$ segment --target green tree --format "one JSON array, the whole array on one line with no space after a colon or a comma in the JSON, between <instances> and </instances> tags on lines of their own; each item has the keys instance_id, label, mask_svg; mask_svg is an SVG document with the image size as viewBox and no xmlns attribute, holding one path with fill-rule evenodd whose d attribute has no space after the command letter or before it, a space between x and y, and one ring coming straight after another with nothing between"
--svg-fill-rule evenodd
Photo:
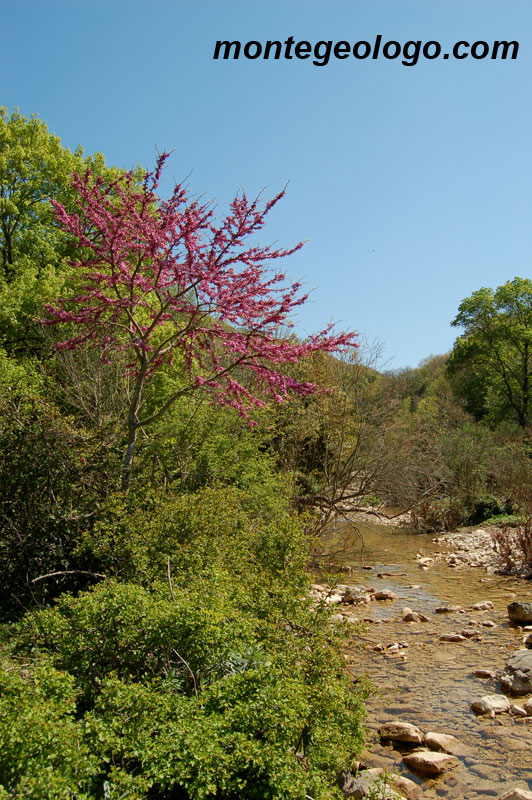
<instances>
[{"instance_id":1,"label":"green tree","mask_svg":"<svg viewBox=\"0 0 532 800\"><path fill-rule=\"evenodd\" d=\"M0 343L10 352L34 350L40 345L39 329L32 321L39 314L43 303L58 295L63 289L69 270L67 262L74 254L67 235L57 223L50 199L56 199L67 207L71 206L72 193L71 180L73 172L83 172L89 167L94 174L115 175L118 171L108 169L101 154L85 157L80 146L73 152L62 146L60 139L49 131L45 123L35 116L27 118L16 110L9 116L6 108L0 106Z\"/></svg>"},{"instance_id":2,"label":"green tree","mask_svg":"<svg viewBox=\"0 0 532 800\"><path fill-rule=\"evenodd\" d=\"M530 425L532 402L532 280L517 277L495 289L481 288L462 301L452 325L464 329L464 333L458 337L450 357L449 367L456 393L465 400L466 407L476 418L496 422L503 420L514 420L524 431Z\"/></svg>"}]
</instances>

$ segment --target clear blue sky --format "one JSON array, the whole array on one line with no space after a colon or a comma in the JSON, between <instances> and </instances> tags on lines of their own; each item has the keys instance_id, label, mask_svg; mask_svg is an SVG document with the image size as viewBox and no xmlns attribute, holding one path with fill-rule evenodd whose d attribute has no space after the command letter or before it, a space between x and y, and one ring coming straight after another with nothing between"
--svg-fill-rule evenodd
<instances>
[{"instance_id":1,"label":"clear blue sky","mask_svg":"<svg viewBox=\"0 0 532 800\"><path fill-rule=\"evenodd\" d=\"M529 278L532 249L531 204L532 184L532 2L528 0L198 0L194 3L177 0L0 0L0 104L39 115L67 146L105 153L108 163L152 165L157 150L175 149L170 168L176 180L188 175L191 192L217 199L222 209L241 186L251 195L264 187L269 196L289 182L287 197L275 211L263 239L286 245L309 239L303 250L283 263L291 279L303 278L313 296L300 313L299 329L302 335L322 328L330 319L382 342L391 368L417 364L424 356L449 350L457 332L449 326L462 299L481 286L496 286L517 275ZM269 39L373 41L378 33L386 40L438 40L447 50L458 40L516 39L521 44L517 60L422 60L408 68L396 60L335 60L320 68L307 60L214 61L212 55L216 39L263 40Z\"/></svg>"}]
</instances>

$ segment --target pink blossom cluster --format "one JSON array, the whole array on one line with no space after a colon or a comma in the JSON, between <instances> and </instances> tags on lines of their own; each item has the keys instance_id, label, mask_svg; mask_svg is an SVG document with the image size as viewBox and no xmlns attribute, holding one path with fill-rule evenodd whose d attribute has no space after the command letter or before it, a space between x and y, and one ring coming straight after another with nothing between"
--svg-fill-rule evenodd
<instances>
[{"instance_id":1,"label":"pink blossom cluster","mask_svg":"<svg viewBox=\"0 0 532 800\"><path fill-rule=\"evenodd\" d=\"M183 184L177 184L168 200L159 198L156 193L168 154L159 156L155 170L147 173L140 185L132 171L109 183L89 173L73 176L78 213L69 213L63 205L54 202L57 219L78 245L78 258L71 264L80 272L79 292L47 307L47 324L67 323L74 326L74 334L57 345L61 349L73 349L90 340L108 358L113 349L132 351L135 374L146 381L163 362L170 362L178 351L182 354L191 390L198 387L208 391L218 402L235 407L244 417L252 406L263 405L262 397L269 395L281 403L291 392L306 396L318 388L285 375L276 368L316 352L333 352L356 345L356 334L350 332L333 334L331 326L303 341L286 331L293 326L289 316L307 299L299 283L284 286L285 274L270 270L270 263L301 249L302 242L287 250L249 243L263 227L268 214L285 194L281 192L261 207L259 197L251 202L243 192L231 202L229 212L219 224L215 224L213 208L188 199Z\"/></svg>"}]
</instances>

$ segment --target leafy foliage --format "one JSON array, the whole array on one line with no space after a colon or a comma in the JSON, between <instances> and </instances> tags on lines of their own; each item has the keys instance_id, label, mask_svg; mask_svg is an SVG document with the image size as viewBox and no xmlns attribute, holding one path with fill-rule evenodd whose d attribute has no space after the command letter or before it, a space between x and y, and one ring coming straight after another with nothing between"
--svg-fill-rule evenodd
<instances>
[{"instance_id":1,"label":"leafy foliage","mask_svg":"<svg viewBox=\"0 0 532 800\"><path fill-rule=\"evenodd\" d=\"M64 417L52 403L44 399L45 384L31 364L18 365L0 352L0 557L1 609L8 613L23 610L27 602L42 602L57 593L59 586L72 588L79 583L73 575L67 575L53 581L36 579L48 573L75 570L80 567L73 553L81 535L95 514L95 505L106 495L114 455L101 442L93 439L70 419ZM92 569L85 563L81 568Z\"/></svg>"},{"instance_id":2,"label":"leafy foliage","mask_svg":"<svg viewBox=\"0 0 532 800\"><path fill-rule=\"evenodd\" d=\"M517 277L494 290L487 288L478 290L460 304L459 312L452 324L464 328L464 333L456 342L449 362L449 366L457 392L464 398L469 409L479 418L487 418L491 423L513 418L524 431L530 423L532 363L532 280Z\"/></svg>"},{"instance_id":3,"label":"leafy foliage","mask_svg":"<svg viewBox=\"0 0 532 800\"><path fill-rule=\"evenodd\" d=\"M51 800L85 800L94 797L93 790L97 788L98 762L85 740L84 725L75 719L76 690L72 676L57 670L46 660L22 667L15 662L4 659L0 666L0 798L22 798L29 800L41 800L45 797Z\"/></svg>"},{"instance_id":4,"label":"leafy foliage","mask_svg":"<svg viewBox=\"0 0 532 800\"><path fill-rule=\"evenodd\" d=\"M0 106L0 344L10 352L24 353L41 351L43 344L39 329L33 319L41 314L44 302L51 300L63 291L69 278L68 261L74 255L65 233L57 223L50 200L54 199L70 207L73 196L71 181L72 173L90 167L96 174L109 176L114 172L106 167L103 156L84 157L82 149L78 148L73 152L63 147L58 137L50 133L45 123L34 116L28 119L15 110L9 117L6 109Z\"/></svg>"},{"instance_id":5,"label":"leafy foliage","mask_svg":"<svg viewBox=\"0 0 532 800\"><path fill-rule=\"evenodd\" d=\"M162 798L179 789L186 798L285 797L301 800L310 792L321 799L337 797L333 777L361 746L361 690L354 692L346 679L333 632L325 626L328 610L317 611L302 599L301 567L286 563L295 583L250 561L236 578L217 557L211 557L211 571L202 573L194 562L185 570L177 556L178 569L169 583L155 583L151 589L130 583L106 582L76 598L65 595L54 608L29 615L22 621L17 638L17 653L44 654L60 672L70 675L78 692L78 710L90 751L99 757L99 769L115 792L130 785L141 798L150 787L150 797ZM246 561L245 540L232 533L233 544ZM243 584L243 574L253 579Z\"/></svg>"}]
</instances>

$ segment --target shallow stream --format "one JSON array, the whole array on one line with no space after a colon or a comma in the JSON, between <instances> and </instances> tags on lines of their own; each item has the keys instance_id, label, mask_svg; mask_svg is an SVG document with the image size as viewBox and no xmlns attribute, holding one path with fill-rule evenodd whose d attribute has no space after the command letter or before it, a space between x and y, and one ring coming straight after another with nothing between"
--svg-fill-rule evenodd
<instances>
[{"instance_id":1,"label":"shallow stream","mask_svg":"<svg viewBox=\"0 0 532 800\"><path fill-rule=\"evenodd\" d=\"M507 713L491 718L477 717L470 709L471 702L487 694L500 693L500 687L495 678L482 680L471 673L475 670L501 671L512 652L522 647L523 630L508 624L507 604L516 599L532 600L532 586L530 581L488 573L482 568L453 569L445 561L437 561L426 571L422 570L416 557L420 554L430 556L449 548L432 540L434 535L420 535L387 526L365 524L360 527L365 549L342 560L354 570L342 582L380 589L390 589L398 596L396 601L377 601L351 609L359 617L383 622L369 622L361 640L355 636L348 652L349 664L354 676L366 672L379 692L369 700L367 728L375 732L386 720L397 719L415 724L423 730L455 735L461 743L458 768L436 779L427 779L409 772L401 761L399 746L370 741L365 757L369 765L399 771L422 786L424 799L442 797L452 800L485 800L499 796L506 789L516 787L532 790L532 718L520 719ZM481 641L440 642L443 633L458 633L465 629L479 631ZM406 606L430 618L428 623L407 623L402 621L402 610ZM373 651L372 646L405 642L409 646L394 655ZM466 610L462 613L434 614L435 609L444 604L458 605ZM492 601L495 609L487 611L467 611L467 607L484 600ZM520 706L529 698L510 698ZM489 620L497 624L494 628L481 624Z\"/></svg>"}]
</instances>

